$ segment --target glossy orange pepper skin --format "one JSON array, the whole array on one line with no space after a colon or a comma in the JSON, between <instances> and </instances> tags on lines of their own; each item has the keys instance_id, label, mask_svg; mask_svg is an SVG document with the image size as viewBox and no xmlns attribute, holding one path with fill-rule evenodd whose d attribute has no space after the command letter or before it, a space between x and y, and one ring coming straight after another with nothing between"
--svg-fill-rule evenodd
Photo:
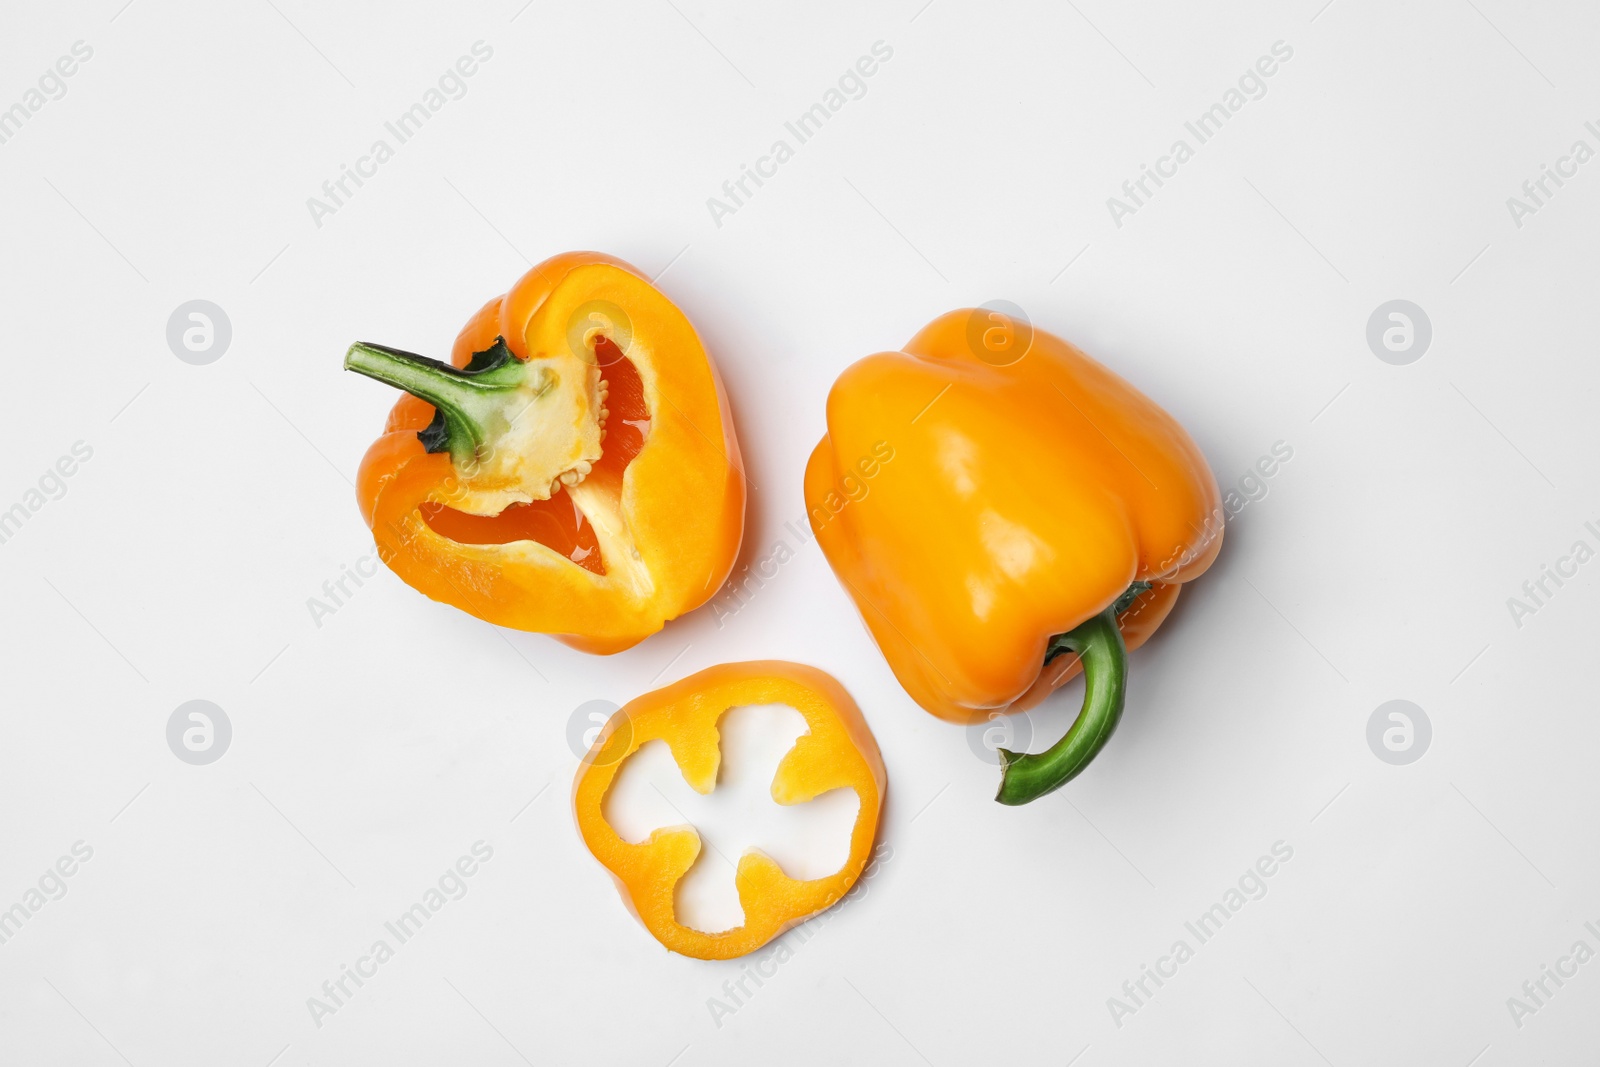
<instances>
[{"instance_id":1,"label":"glossy orange pepper skin","mask_svg":"<svg viewBox=\"0 0 1600 1067\"><path fill-rule=\"evenodd\" d=\"M743 532L745 484L731 412L718 374L689 320L633 266L596 252L556 255L534 267L507 292L484 305L463 328L454 345L450 363L459 368L501 336L519 360L566 345L570 318L585 305L599 300L624 309L633 329L627 357L639 372L650 424L642 446L611 486L646 582L626 581L617 573L597 574L537 541L521 540L506 544L462 544L438 533L423 519L422 507L450 501L455 473L450 454L426 451L416 435L435 417L432 404L403 394L359 468L357 500L385 563L410 585L429 596L501 626L546 633L582 651L605 654L625 650L713 596L726 578L737 555Z\"/></svg>"},{"instance_id":2,"label":"glossy orange pepper skin","mask_svg":"<svg viewBox=\"0 0 1600 1067\"><path fill-rule=\"evenodd\" d=\"M782 661L755 661L715 666L633 700L613 715L601 730L574 781L573 802L577 826L591 853L611 872L625 903L652 935L671 951L699 959L731 959L753 952L793 926L833 905L847 893L868 864L886 789L886 772L875 739L855 702L837 680L815 668ZM804 716L809 729L780 762L770 789L775 803L800 805L836 788L854 789L860 801L848 857L838 873L804 882L789 878L773 860L754 848L740 857L735 878L745 922L736 928L711 935L677 923L674 888L700 855L701 839L692 827L657 829L644 843L625 842L603 817L604 798L628 756L650 740L664 740L689 785L703 795L715 789L721 759L719 721L733 707L786 703Z\"/></svg>"},{"instance_id":3,"label":"glossy orange pepper skin","mask_svg":"<svg viewBox=\"0 0 1600 1067\"><path fill-rule=\"evenodd\" d=\"M1063 654L1044 667L1047 643L1111 606L1137 580L1152 584L1119 618L1127 648L1140 646L1169 614L1181 586L1207 569L1221 547L1223 515L1218 487L1198 447L1176 421L1127 382L1059 337L1033 329L1029 348L1013 362L973 342L975 309L936 318L900 351L873 354L844 370L827 398L827 431L810 458L805 479L806 502L820 545L903 687L923 708L948 721L975 722L1033 705L1077 672L1077 656ZM875 449L893 451L889 462L862 463Z\"/></svg>"}]
</instances>

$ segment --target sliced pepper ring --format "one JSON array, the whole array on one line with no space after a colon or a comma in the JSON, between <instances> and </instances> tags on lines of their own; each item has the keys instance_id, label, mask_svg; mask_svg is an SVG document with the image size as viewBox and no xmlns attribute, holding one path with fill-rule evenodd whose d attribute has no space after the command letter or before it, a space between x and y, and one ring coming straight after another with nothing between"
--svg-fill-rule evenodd
<instances>
[{"instance_id":1,"label":"sliced pepper ring","mask_svg":"<svg viewBox=\"0 0 1600 1067\"><path fill-rule=\"evenodd\" d=\"M651 934L671 951L699 959L732 959L749 953L840 900L860 876L871 855L886 787L886 771L876 742L856 703L837 680L817 668L771 659L715 666L632 700L608 720L585 757L574 782L573 803L578 829L591 853L612 873L625 903ZM837 873L805 882L788 877L773 859L752 848L739 859L735 881L745 921L737 928L710 934L679 924L675 908L676 885L697 860L702 846L698 831L688 826L657 829L642 843L625 842L603 816L603 801L626 758L650 740L664 740L687 783L704 796L716 787L721 758L719 720L731 708L766 704L786 704L800 713L809 727L779 763L770 790L776 804L803 804L835 788L852 788L860 800L847 860Z\"/></svg>"}]
</instances>

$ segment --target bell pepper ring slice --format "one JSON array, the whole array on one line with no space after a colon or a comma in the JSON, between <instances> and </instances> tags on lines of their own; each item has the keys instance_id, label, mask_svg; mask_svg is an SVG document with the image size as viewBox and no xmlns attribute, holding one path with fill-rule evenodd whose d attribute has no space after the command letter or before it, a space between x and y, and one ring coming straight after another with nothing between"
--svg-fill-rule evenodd
<instances>
[{"instance_id":1,"label":"bell pepper ring slice","mask_svg":"<svg viewBox=\"0 0 1600 1067\"><path fill-rule=\"evenodd\" d=\"M733 959L755 951L790 928L836 904L852 887L869 861L886 789L886 773L878 746L856 703L838 681L821 670L796 663L768 660L717 665L632 700L609 719L584 758L574 782L573 803L578 830L591 853L611 872L626 906L669 951L704 960ZM851 788L858 794L859 806L846 861L837 873L805 882L788 877L774 860L753 847L737 861L736 885L744 916L743 925L717 933L704 933L676 921L675 887L697 860L703 846L698 832L689 826L657 829L642 843L625 842L605 819L602 808L608 791L627 758L650 740L664 740L689 786L704 795L716 788L721 758L719 720L734 707L784 703L800 713L809 727L779 763L771 785L772 800L781 805L803 804L835 788Z\"/></svg>"}]
</instances>

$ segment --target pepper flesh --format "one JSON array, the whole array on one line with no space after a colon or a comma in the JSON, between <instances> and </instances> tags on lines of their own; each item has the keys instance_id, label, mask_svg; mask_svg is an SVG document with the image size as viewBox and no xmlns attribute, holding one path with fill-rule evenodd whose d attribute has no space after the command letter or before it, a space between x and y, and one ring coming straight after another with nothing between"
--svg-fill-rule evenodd
<instances>
[{"instance_id":1,"label":"pepper flesh","mask_svg":"<svg viewBox=\"0 0 1600 1067\"><path fill-rule=\"evenodd\" d=\"M1123 638L1105 652L1108 665L1147 640L1172 609L1181 585L1205 571L1221 548L1222 516L1218 487L1199 449L1176 421L1131 385L1063 340L1035 328L1021 358L1000 358L973 339L972 322L996 317L979 309L944 314L916 335L903 351L873 354L846 369L829 392L826 433L810 457L805 480L806 505L820 545L904 689L926 710L949 721L970 723L1031 707L1082 669L1076 651L1048 657L1050 643L1111 612ZM1033 795L1000 798L1015 804L1058 787L1088 761L1066 761L1067 777L1037 783ZM1122 704L1119 687L1098 694L1117 708L1087 708L1114 724ZM1031 766L1007 754L1006 778ZM886 443L893 460L864 466L860 457L884 455ZM1007 318L1001 325L1015 332L1025 328ZM1121 613L1111 610L1129 592Z\"/></svg>"},{"instance_id":2,"label":"pepper flesh","mask_svg":"<svg viewBox=\"0 0 1600 1067\"><path fill-rule=\"evenodd\" d=\"M743 533L745 486L731 413L718 375L689 320L642 274L621 260L581 251L547 259L475 314L455 341L449 368L378 345L353 345L346 366L431 398L403 395L363 461L358 477L358 502L386 565L420 592L498 625L550 634L583 651L606 654L626 649L712 597L731 570Z\"/></svg>"},{"instance_id":3,"label":"pepper flesh","mask_svg":"<svg viewBox=\"0 0 1600 1067\"><path fill-rule=\"evenodd\" d=\"M611 872L625 903L651 934L671 951L699 959L730 959L752 952L793 926L833 905L852 887L869 860L886 787L886 773L875 739L855 702L837 680L815 668L782 661L755 661L715 666L633 700L613 715L597 736L574 781L573 803L578 828L592 854ZM709 934L677 923L674 890L701 852L701 838L691 826L657 829L642 844L625 842L603 817L603 800L628 756L650 740L664 740L689 786L704 795L716 787L721 757L719 723L724 713L739 706L786 703L803 715L809 729L779 763L770 791L775 803L803 804L835 788L852 788L860 799L848 857L838 873L805 882L789 878L774 860L753 848L738 861L736 883L745 918L741 927Z\"/></svg>"}]
</instances>

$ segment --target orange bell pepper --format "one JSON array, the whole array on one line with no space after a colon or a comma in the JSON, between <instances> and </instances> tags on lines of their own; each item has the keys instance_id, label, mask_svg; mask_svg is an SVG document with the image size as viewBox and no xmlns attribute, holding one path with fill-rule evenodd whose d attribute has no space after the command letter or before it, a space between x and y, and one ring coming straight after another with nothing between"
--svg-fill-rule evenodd
<instances>
[{"instance_id":1,"label":"orange bell pepper","mask_svg":"<svg viewBox=\"0 0 1600 1067\"><path fill-rule=\"evenodd\" d=\"M597 736L576 777L572 799L578 828L589 850L612 874L625 903L651 934L671 951L699 959L730 959L753 952L789 928L832 906L848 892L869 861L886 787L886 772L875 740L857 705L838 681L816 668L780 661L756 661L715 666L633 700L610 718ZM677 923L674 889L701 852L701 838L692 827L657 829L642 843L626 843L603 817L603 801L625 759L649 740L664 739L689 785L703 795L715 789L721 757L719 720L735 706L787 704L801 713L809 727L779 764L771 786L773 801L784 805L805 803L837 787L854 789L860 801L847 860L836 874L802 882L789 878L773 860L754 848L739 859L735 881L745 918L742 926L718 933L705 933Z\"/></svg>"},{"instance_id":2,"label":"orange bell pepper","mask_svg":"<svg viewBox=\"0 0 1600 1067\"><path fill-rule=\"evenodd\" d=\"M358 501L385 563L413 588L495 624L549 634L585 652L610 653L626 649L712 597L731 570L742 537L745 489L734 428L720 380L691 323L642 273L612 257L581 251L543 261L473 316L456 340L450 364L371 344L352 345L345 367L406 390L359 468Z\"/></svg>"},{"instance_id":3,"label":"orange bell pepper","mask_svg":"<svg viewBox=\"0 0 1600 1067\"><path fill-rule=\"evenodd\" d=\"M1083 770L1115 730L1125 699L1125 650L1141 645L1168 615L1183 584L1206 570L1220 549L1223 529L1219 489L1197 445L1168 414L1122 379L1066 342L999 313L980 309L947 313L919 332L902 351L874 354L844 370L827 399L827 432L811 455L805 478L806 503L818 541L901 684L923 708L946 720L969 723L1028 708L1079 671L1087 669L1085 706L1068 734L1049 751L1030 756L1004 751L1000 802L1020 804L1052 791ZM864 457L894 457L881 465Z\"/></svg>"}]
</instances>

